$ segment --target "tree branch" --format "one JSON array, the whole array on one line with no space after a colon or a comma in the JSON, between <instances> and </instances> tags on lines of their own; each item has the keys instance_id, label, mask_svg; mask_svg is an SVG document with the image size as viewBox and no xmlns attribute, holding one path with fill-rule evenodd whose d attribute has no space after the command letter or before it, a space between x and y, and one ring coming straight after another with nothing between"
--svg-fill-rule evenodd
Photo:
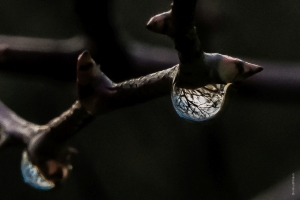
<instances>
[{"instance_id":1,"label":"tree branch","mask_svg":"<svg viewBox=\"0 0 300 200\"><path fill-rule=\"evenodd\" d=\"M83 52L78 58L77 65L77 81L78 99L71 108L42 127L24 120L0 103L0 109L2 117L0 121L1 145L8 141L22 141L27 145L23 169L33 169L33 173L26 174L25 180L29 180L33 187L40 187L37 177L48 182L55 184L63 180L67 176L70 160L70 151L66 145L68 140L78 132L79 128L84 126L93 119L93 116L105 114L114 110L144 102L164 95L171 94L173 104L175 109L180 116L190 120L201 121L209 119L218 113L224 101L227 86L224 84L239 82L261 71L262 67L224 55L205 53L202 49L201 44L197 36L194 24L194 12L196 1L174 0L171 11L155 16L150 20L147 26L150 30L170 36L173 40L179 56L180 63L171 68L147 75L143 77L122 82L117 84L113 82L103 73L87 51Z\"/></svg>"},{"instance_id":2,"label":"tree branch","mask_svg":"<svg viewBox=\"0 0 300 200\"><path fill-rule=\"evenodd\" d=\"M194 25L194 14L196 2L195 0L190 1L174 0L171 10L157 15L150 19L146 27L151 31L169 36L174 42L175 48L178 52L180 62L178 71L174 79L174 83L176 87L195 89L202 87L209 84L223 84L232 83L243 80L263 70L263 68L259 66L243 61L239 59L219 54L215 54L205 53L202 48L201 43L197 35L196 27Z\"/></svg>"}]
</instances>

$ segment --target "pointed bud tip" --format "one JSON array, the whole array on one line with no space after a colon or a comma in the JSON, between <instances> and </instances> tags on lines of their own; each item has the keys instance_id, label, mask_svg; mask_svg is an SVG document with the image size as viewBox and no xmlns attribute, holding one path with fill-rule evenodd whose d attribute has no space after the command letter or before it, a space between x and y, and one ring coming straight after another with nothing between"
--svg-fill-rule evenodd
<instances>
[{"instance_id":1,"label":"pointed bud tip","mask_svg":"<svg viewBox=\"0 0 300 200\"><path fill-rule=\"evenodd\" d=\"M85 50L84 52L79 55L78 60L88 60L92 59L90 54L89 51Z\"/></svg>"},{"instance_id":2,"label":"pointed bud tip","mask_svg":"<svg viewBox=\"0 0 300 200\"><path fill-rule=\"evenodd\" d=\"M152 30L153 26L152 20L153 22L153 17L147 22L146 27L148 30Z\"/></svg>"},{"instance_id":3,"label":"pointed bud tip","mask_svg":"<svg viewBox=\"0 0 300 200\"><path fill-rule=\"evenodd\" d=\"M258 65L251 63L246 62L244 63L246 68L251 68L249 69L251 72L251 76L260 72L263 71L264 68Z\"/></svg>"},{"instance_id":4,"label":"pointed bud tip","mask_svg":"<svg viewBox=\"0 0 300 200\"><path fill-rule=\"evenodd\" d=\"M89 52L87 50L85 51L79 55L77 63L77 68L81 70L85 70L91 67L92 65L93 67L93 62L94 62Z\"/></svg>"},{"instance_id":5,"label":"pointed bud tip","mask_svg":"<svg viewBox=\"0 0 300 200\"><path fill-rule=\"evenodd\" d=\"M262 71L263 71L264 68L260 66L259 65L256 71L258 73Z\"/></svg>"},{"instance_id":6,"label":"pointed bud tip","mask_svg":"<svg viewBox=\"0 0 300 200\"><path fill-rule=\"evenodd\" d=\"M256 65L252 64L252 67L253 65L251 72L252 70L252 75L256 74L262 71L263 71L263 67Z\"/></svg>"},{"instance_id":7,"label":"pointed bud tip","mask_svg":"<svg viewBox=\"0 0 300 200\"><path fill-rule=\"evenodd\" d=\"M247 78L256 74L262 71L263 69L264 68L257 65L254 65L252 64L251 70L247 72L245 78Z\"/></svg>"}]
</instances>

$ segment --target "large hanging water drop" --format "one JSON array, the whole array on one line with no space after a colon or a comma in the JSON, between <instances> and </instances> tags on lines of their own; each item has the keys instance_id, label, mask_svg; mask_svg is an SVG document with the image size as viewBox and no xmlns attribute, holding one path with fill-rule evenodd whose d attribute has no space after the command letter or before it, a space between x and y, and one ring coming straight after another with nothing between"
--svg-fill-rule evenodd
<instances>
[{"instance_id":1,"label":"large hanging water drop","mask_svg":"<svg viewBox=\"0 0 300 200\"><path fill-rule=\"evenodd\" d=\"M176 111L179 116L188 120L195 121L202 121L210 119L214 117L218 114L222 107L225 99L226 90L230 84L224 85L226 84L211 84L195 89L188 89L176 87L174 83L171 94L172 103Z\"/></svg>"}]
</instances>

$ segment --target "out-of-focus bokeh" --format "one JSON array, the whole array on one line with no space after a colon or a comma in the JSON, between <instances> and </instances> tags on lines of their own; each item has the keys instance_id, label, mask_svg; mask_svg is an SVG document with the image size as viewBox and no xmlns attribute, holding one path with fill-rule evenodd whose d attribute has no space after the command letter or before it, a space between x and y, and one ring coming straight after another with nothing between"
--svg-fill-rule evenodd
<instances>
[{"instance_id":1,"label":"out-of-focus bokeh","mask_svg":"<svg viewBox=\"0 0 300 200\"><path fill-rule=\"evenodd\" d=\"M199 199L260 200L292 200L300 198L300 111L300 80L299 45L300 25L300 2L294 0L272 1L203 0L198 2L195 20L205 52L216 52L239 57L264 66L264 71L247 80L238 87L232 87L227 98L227 107L219 118L203 123L192 123L179 118L172 107L170 95L143 104L121 109L98 118L70 141L70 145L78 149L79 153L73 157L73 171L69 179L60 187L52 191L38 191L27 186L22 180L20 166L22 149L9 148L0 152L0 200L22 199L39 200L43 199L104 200L167 200ZM26 0L0 0L0 100L22 117L35 123L44 124L70 107L76 99L75 72L77 57L81 51L88 49L106 74L116 82L170 67L178 62L177 54L170 39L165 36L149 32L145 27L148 20L156 14L169 10L171 1L161 0L94 1L86 0Z\"/></svg>"}]
</instances>

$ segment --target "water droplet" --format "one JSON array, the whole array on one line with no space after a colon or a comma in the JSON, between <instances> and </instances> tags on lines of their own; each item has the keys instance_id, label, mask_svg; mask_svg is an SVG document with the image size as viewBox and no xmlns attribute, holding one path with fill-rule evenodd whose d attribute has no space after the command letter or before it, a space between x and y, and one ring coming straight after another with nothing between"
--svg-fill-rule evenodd
<instances>
[{"instance_id":1,"label":"water droplet","mask_svg":"<svg viewBox=\"0 0 300 200\"><path fill-rule=\"evenodd\" d=\"M41 190L49 190L55 187L55 184L52 182L46 179L40 172L37 167L32 164L29 159L26 151L24 151L22 157L21 166L21 170L23 178L25 182L26 183L35 188Z\"/></svg>"},{"instance_id":2,"label":"water droplet","mask_svg":"<svg viewBox=\"0 0 300 200\"><path fill-rule=\"evenodd\" d=\"M188 120L195 121L202 121L210 119L217 115L221 109L225 99L226 90L230 84L224 85L226 84L211 84L195 89L190 89L180 88L173 85L171 96L172 102L176 112L179 116Z\"/></svg>"}]
</instances>

